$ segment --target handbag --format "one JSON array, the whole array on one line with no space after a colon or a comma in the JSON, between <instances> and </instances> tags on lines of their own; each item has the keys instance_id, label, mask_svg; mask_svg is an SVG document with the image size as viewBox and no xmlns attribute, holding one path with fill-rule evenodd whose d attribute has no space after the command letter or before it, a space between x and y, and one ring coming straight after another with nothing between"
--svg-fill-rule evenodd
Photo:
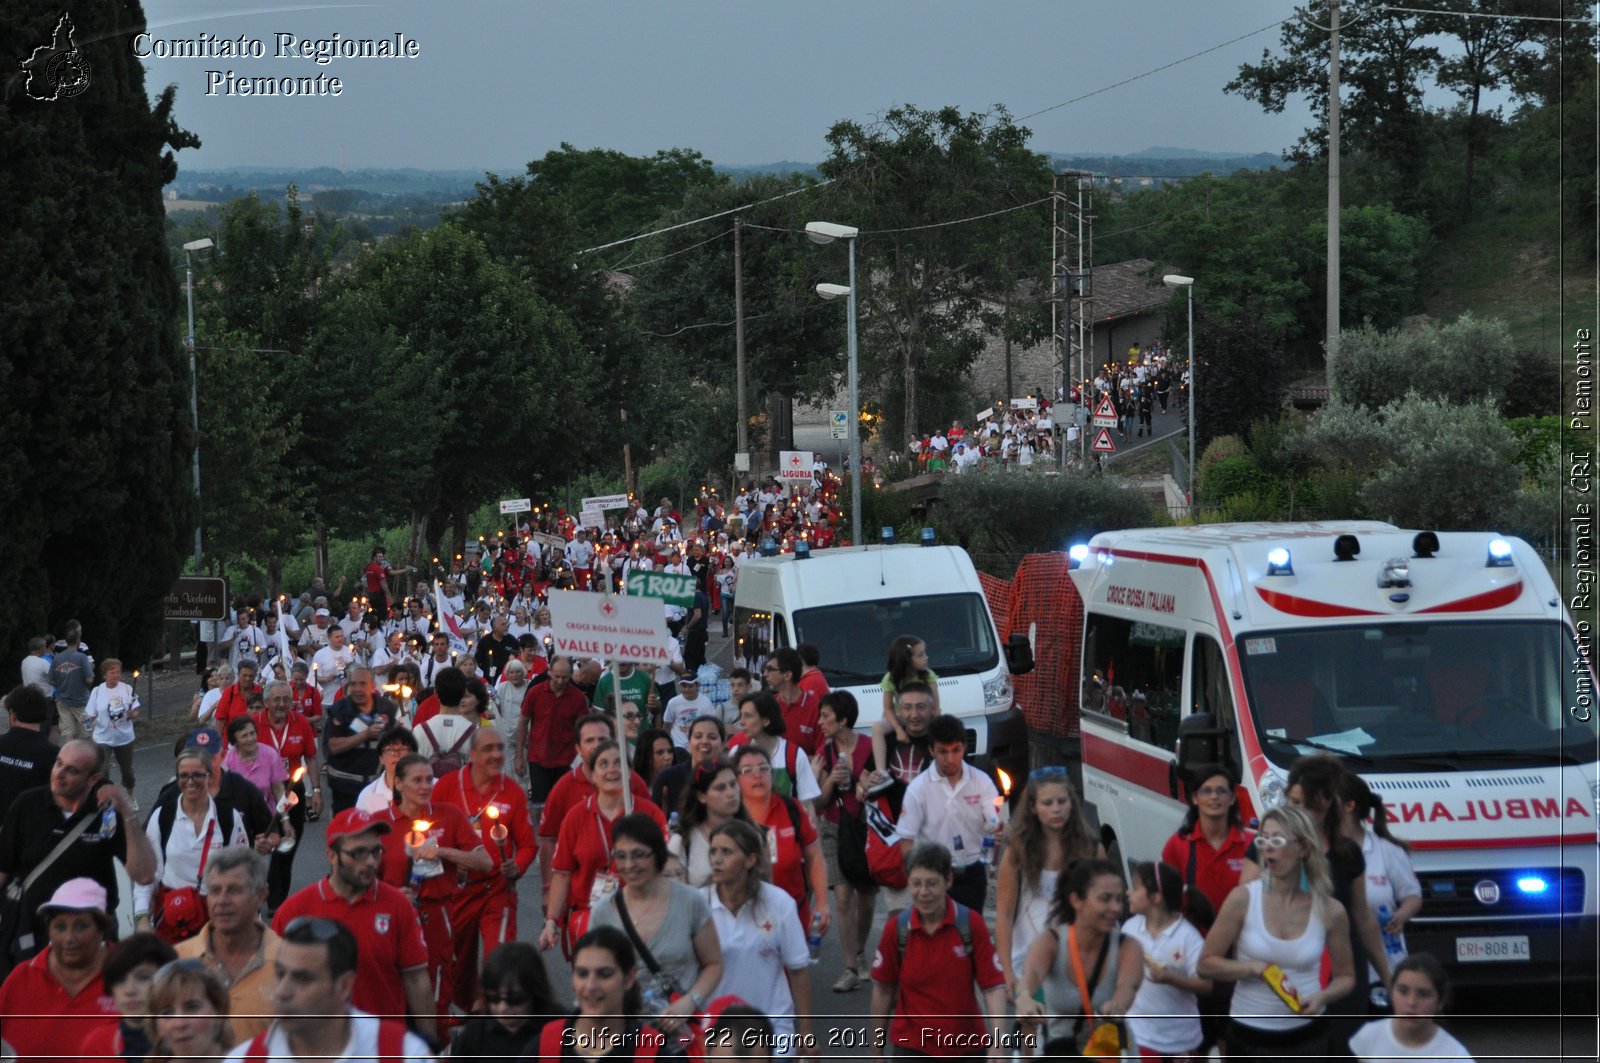
<instances>
[{"instance_id":1,"label":"handbag","mask_svg":"<svg viewBox=\"0 0 1600 1063\"><path fill-rule=\"evenodd\" d=\"M214 835L213 823L221 830L220 823L208 816L204 826L206 836L202 851L196 885L159 890L151 910L152 928L162 940L174 945L195 936L205 924L208 918L207 909L197 884L202 881Z\"/></svg>"},{"instance_id":2,"label":"handbag","mask_svg":"<svg viewBox=\"0 0 1600 1063\"><path fill-rule=\"evenodd\" d=\"M33 885L85 832L91 822L102 818L92 809L71 828L25 879L11 882L0 895L0 981L8 975L13 967L31 958L35 951L36 940L30 923L33 914L24 909L24 901Z\"/></svg>"}]
</instances>

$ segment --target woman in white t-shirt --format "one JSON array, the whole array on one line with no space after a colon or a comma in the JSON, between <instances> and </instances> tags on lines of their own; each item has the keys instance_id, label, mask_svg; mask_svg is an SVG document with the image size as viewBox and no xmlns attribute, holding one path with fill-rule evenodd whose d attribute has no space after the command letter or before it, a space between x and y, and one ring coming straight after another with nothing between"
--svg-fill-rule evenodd
<instances>
[{"instance_id":1,"label":"woman in white t-shirt","mask_svg":"<svg viewBox=\"0 0 1600 1063\"><path fill-rule=\"evenodd\" d=\"M235 681L235 675L232 668L226 664L221 664L207 671L204 679L205 691L196 693L191 708L191 719L201 726L208 726L225 689Z\"/></svg>"},{"instance_id":2,"label":"woman in white t-shirt","mask_svg":"<svg viewBox=\"0 0 1600 1063\"><path fill-rule=\"evenodd\" d=\"M712 873L709 856L710 836L715 829L732 819L751 820L743 808L742 792L734 768L725 762L712 761L695 768L685 787L681 810L675 811L676 829L668 841L668 851L673 860L668 875L698 888L710 882Z\"/></svg>"},{"instance_id":3,"label":"woman in white t-shirt","mask_svg":"<svg viewBox=\"0 0 1600 1063\"><path fill-rule=\"evenodd\" d=\"M1352 1055L1365 1063L1389 1063L1401 1060L1423 1058L1442 1063L1472 1063L1473 1057L1459 1041L1438 1026L1436 1020L1447 1000L1449 987L1443 966L1431 954L1421 953L1407 957L1393 969L1393 1016L1368 1023L1350 1037Z\"/></svg>"},{"instance_id":4,"label":"woman in white t-shirt","mask_svg":"<svg viewBox=\"0 0 1600 1063\"><path fill-rule=\"evenodd\" d=\"M1141 862L1134 867L1128 893L1129 910L1134 914L1122 927L1124 937L1137 941L1144 953L1144 977L1127 1015L1130 1036L1144 1058L1193 1057L1203 1040L1197 997L1211 992L1214 983L1196 974L1204 942L1201 930L1191 918L1209 927L1211 911L1209 901L1197 890L1186 890L1181 873L1170 865Z\"/></svg>"},{"instance_id":5,"label":"woman in white t-shirt","mask_svg":"<svg viewBox=\"0 0 1600 1063\"><path fill-rule=\"evenodd\" d=\"M1365 868L1365 889L1368 906L1376 919L1391 970L1407 956L1404 927L1421 909L1423 902L1422 892L1410 858L1409 846L1388 832L1386 808L1363 779L1347 771L1339 786L1339 800L1343 811L1342 822L1344 835L1361 846ZM1376 969L1369 964L1372 1005L1382 1014L1389 1007L1388 994Z\"/></svg>"}]
</instances>

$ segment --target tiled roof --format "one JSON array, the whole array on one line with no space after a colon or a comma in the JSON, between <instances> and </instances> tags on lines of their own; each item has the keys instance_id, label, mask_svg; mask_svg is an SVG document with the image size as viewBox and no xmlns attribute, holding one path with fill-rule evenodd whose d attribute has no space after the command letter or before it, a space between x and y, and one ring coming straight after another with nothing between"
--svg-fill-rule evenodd
<instances>
[{"instance_id":1,"label":"tiled roof","mask_svg":"<svg viewBox=\"0 0 1600 1063\"><path fill-rule=\"evenodd\" d=\"M1156 311L1165 306L1173 293L1159 279L1151 280L1144 275L1156 265L1150 260L1139 258L1121 262L1095 266L1092 272L1090 314L1095 321L1113 320Z\"/></svg>"}]
</instances>

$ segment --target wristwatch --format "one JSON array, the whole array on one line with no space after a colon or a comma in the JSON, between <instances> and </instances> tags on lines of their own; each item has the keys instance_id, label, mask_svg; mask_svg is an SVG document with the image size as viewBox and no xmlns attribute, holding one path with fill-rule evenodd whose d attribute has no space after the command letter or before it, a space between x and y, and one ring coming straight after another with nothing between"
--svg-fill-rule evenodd
<instances>
[{"instance_id":1,"label":"wristwatch","mask_svg":"<svg viewBox=\"0 0 1600 1063\"><path fill-rule=\"evenodd\" d=\"M704 997L697 992L691 989L687 994L695 1006L696 1012L704 1011L706 1004Z\"/></svg>"}]
</instances>

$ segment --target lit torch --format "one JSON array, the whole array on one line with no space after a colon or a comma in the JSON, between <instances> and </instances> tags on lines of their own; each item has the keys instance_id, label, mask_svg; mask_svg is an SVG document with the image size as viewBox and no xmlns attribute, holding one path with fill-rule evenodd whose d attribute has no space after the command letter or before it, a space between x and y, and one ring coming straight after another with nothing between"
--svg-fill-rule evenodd
<instances>
[{"instance_id":1,"label":"lit torch","mask_svg":"<svg viewBox=\"0 0 1600 1063\"><path fill-rule=\"evenodd\" d=\"M509 832L507 826L499 821L500 813L497 807L491 803L485 808L485 813L492 822L489 835L495 846L495 850L498 862L503 863L506 858L502 844L508 836Z\"/></svg>"}]
</instances>

